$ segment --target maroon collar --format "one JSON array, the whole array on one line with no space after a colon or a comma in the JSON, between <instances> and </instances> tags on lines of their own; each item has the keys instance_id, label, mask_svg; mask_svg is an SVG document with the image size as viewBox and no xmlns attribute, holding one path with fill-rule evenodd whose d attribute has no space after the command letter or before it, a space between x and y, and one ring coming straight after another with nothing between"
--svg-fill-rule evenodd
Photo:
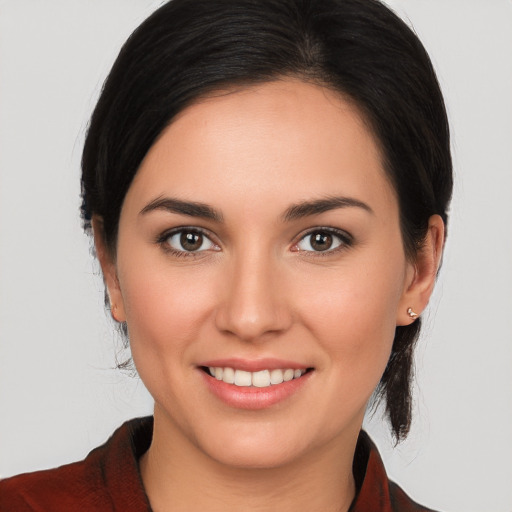
<instances>
[{"instance_id":1,"label":"maroon collar","mask_svg":"<svg viewBox=\"0 0 512 512\"><path fill-rule=\"evenodd\" d=\"M138 461L150 446L153 430L153 417L133 419L123 424L105 444L95 449L82 461L49 470L20 475L0 482L0 510L7 512L31 512L45 510L56 512L66 512L73 510L104 512L152 512L141 478ZM395 484L388 480L384 466L376 448L366 433L362 431L357 442L353 467L357 493L348 512L433 512L416 504Z\"/></svg>"},{"instance_id":2,"label":"maroon collar","mask_svg":"<svg viewBox=\"0 0 512 512\"><path fill-rule=\"evenodd\" d=\"M153 417L148 417L127 422L118 430L109 442L110 446L109 457L105 457L107 483L116 504L115 510L124 511L132 510L139 512L143 510L150 510L149 503L144 491L138 467L138 459L148 449L151 442L153 423ZM429 510L415 503L393 482L388 479L383 462L376 447L366 432L361 431L358 440L355 453L353 468L357 492L349 512L429 512ZM134 492L130 502L123 501L128 484ZM139 508L126 508L132 505L134 499L138 503L147 503L147 509ZM125 479L129 474L129 480Z\"/></svg>"}]
</instances>

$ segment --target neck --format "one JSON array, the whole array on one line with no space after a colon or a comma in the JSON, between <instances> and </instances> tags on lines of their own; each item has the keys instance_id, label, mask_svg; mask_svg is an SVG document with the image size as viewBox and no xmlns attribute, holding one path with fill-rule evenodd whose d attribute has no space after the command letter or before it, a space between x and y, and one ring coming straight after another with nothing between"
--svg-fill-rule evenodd
<instances>
[{"instance_id":1,"label":"neck","mask_svg":"<svg viewBox=\"0 0 512 512\"><path fill-rule=\"evenodd\" d=\"M155 414L155 424L152 443L148 451L140 460L141 475L153 512L188 511L232 512L243 510L258 512L272 511L289 512L299 510L321 510L327 512L347 512L355 494L355 485L352 473L352 464L357 436L351 436L350 442L334 442L305 454L291 462L278 467L266 468L244 468L228 466L213 459L200 450L176 428L169 429L169 425Z\"/></svg>"}]
</instances>

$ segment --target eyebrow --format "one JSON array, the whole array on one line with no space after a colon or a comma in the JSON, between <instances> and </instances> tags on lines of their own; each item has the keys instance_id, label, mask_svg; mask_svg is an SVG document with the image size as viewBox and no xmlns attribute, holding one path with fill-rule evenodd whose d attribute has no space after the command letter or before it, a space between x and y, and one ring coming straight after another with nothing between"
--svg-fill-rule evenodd
<instances>
[{"instance_id":1,"label":"eyebrow","mask_svg":"<svg viewBox=\"0 0 512 512\"><path fill-rule=\"evenodd\" d=\"M163 210L169 212L180 214L192 217L197 217L215 221L222 222L223 218L222 214L210 206L206 204L198 202L178 200L178 199L167 197L159 197L148 204L140 211L139 215L143 215L154 211Z\"/></svg>"},{"instance_id":2,"label":"eyebrow","mask_svg":"<svg viewBox=\"0 0 512 512\"><path fill-rule=\"evenodd\" d=\"M329 197L316 200L301 202L290 206L283 215L284 222L295 220L309 216L316 215L335 209L353 207L362 209L372 214L374 213L370 206L363 202L353 198L335 196L337 197ZM168 197L159 197L149 203L138 214L143 215L155 211L161 210L188 216L201 218L211 220L218 222L223 222L223 214L208 205L200 202L186 201Z\"/></svg>"},{"instance_id":3,"label":"eyebrow","mask_svg":"<svg viewBox=\"0 0 512 512\"><path fill-rule=\"evenodd\" d=\"M284 214L283 217L285 221L290 221L309 216L316 215L335 209L353 207L362 209L374 215L374 213L370 206L363 202L353 198L348 197L334 196L315 200L298 203L289 207Z\"/></svg>"}]
</instances>

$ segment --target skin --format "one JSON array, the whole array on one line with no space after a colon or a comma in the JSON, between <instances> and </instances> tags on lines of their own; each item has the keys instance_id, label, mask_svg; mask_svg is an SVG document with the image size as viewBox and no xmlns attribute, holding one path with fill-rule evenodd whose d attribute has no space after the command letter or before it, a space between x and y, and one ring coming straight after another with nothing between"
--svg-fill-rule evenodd
<instances>
[{"instance_id":1,"label":"skin","mask_svg":"<svg viewBox=\"0 0 512 512\"><path fill-rule=\"evenodd\" d=\"M121 211L116 258L106 250L101 233L101 219L94 218L95 240L116 319L128 323L132 355L141 378L155 400L155 427L153 443L141 460L142 479L154 510L223 510L347 510L356 492L351 470L355 445L367 402L381 377L389 357L396 325L412 323L406 308L422 313L431 293L442 250L443 224L439 216L431 217L426 243L414 261L408 261L404 252L396 195L384 172L377 143L355 107L330 90L289 78L203 99L184 110L161 135L147 154L128 192ZM291 360L313 369L299 391L281 402L258 411L228 406L208 390L198 363L227 356L255 360L268 357ZM141 214L153 201L166 197L203 203L215 210L223 219L207 219L157 208ZM335 196L350 198L366 206L344 206L292 219L283 217L291 206ZM162 234L179 227L196 227L207 233L202 251L185 254L177 237L165 239ZM333 235L334 250L312 251L308 232L332 227L343 232L343 239Z\"/></svg>"}]
</instances>

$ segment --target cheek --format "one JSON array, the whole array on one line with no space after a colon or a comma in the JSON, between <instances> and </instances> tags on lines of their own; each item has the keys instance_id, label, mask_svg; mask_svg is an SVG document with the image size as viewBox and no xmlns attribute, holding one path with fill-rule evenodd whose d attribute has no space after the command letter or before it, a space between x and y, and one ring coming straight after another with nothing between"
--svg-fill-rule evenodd
<instances>
[{"instance_id":1,"label":"cheek","mask_svg":"<svg viewBox=\"0 0 512 512\"><path fill-rule=\"evenodd\" d=\"M321 347L325 355L322 368L329 382L323 389L327 391L322 399L332 413L325 415L324 426L334 432L338 431L340 424L350 423L356 417L356 423L362 420L368 401L379 383L390 356L395 330L396 304L400 293L391 293L383 278L379 284L376 276L359 273L354 273L325 281L324 293L316 295L310 304L305 322Z\"/></svg>"},{"instance_id":2,"label":"cheek","mask_svg":"<svg viewBox=\"0 0 512 512\"><path fill-rule=\"evenodd\" d=\"M369 383L369 389L378 383L389 358L396 326L396 315L403 288L403 271L405 263L399 256L396 265L378 264L370 261L337 269L332 272L317 273L313 291L301 306L301 313L304 323L323 347L329 359L329 363L339 371L348 386L358 386L365 382Z\"/></svg>"},{"instance_id":3,"label":"cheek","mask_svg":"<svg viewBox=\"0 0 512 512\"><path fill-rule=\"evenodd\" d=\"M141 370L140 366L151 363L156 366L165 358L170 365L176 364L191 342L200 338L200 331L210 313L215 291L205 285L206 277L193 272L180 272L157 263L152 264L147 258L140 267L135 259L120 265L120 279L130 338L130 344L137 368Z\"/></svg>"}]
</instances>

